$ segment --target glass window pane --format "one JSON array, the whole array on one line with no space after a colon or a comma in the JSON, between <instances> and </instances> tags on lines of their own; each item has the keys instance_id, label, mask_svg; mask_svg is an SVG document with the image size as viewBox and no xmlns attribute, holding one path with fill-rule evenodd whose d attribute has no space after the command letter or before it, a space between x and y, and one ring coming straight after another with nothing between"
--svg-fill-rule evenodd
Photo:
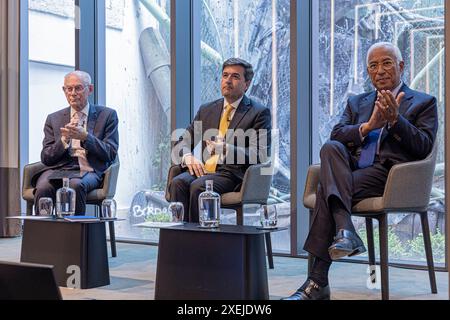
<instances>
[{"instance_id":1,"label":"glass window pane","mask_svg":"<svg viewBox=\"0 0 450 320\"><path fill-rule=\"evenodd\" d=\"M115 0L106 0L106 105L118 111L120 142L119 150L120 170L116 194L118 209L118 216L128 220L117 225L117 236L123 238L147 239L153 241L158 241L158 234L152 230L132 227L132 225L143 222L150 212L145 208L137 209L136 205L142 206L144 199L140 196L136 197L136 203L132 204L136 194L144 190L149 190L148 209L160 210L164 205L164 192L168 170L170 163L170 89L170 0L135 1Z\"/></svg>"},{"instance_id":2,"label":"glass window pane","mask_svg":"<svg viewBox=\"0 0 450 320\"><path fill-rule=\"evenodd\" d=\"M221 65L227 58L238 57L251 62L255 70L255 77L252 84L247 93L272 110L272 116L274 133L278 132L274 139L272 149L275 154L276 171L269 202L277 204L279 215L279 222L281 226L290 226L290 169L291 165L290 146L290 0L204 0L202 7L201 34L202 45L201 62L201 97L202 103L210 102L222 97L220 88L221 72ZM273 233L272 238L274 250L286 252L290 252L290 231ZM245 209L245 224L258 224L258 218L256 214L257 206L247 205Z\"/></svg>"},{"instance_id":3,"label":"glass window pane","mask_svg":"<svg viewBox=\"0 0 450 320\"><path fill-rule=\"evenodd\" d=\"M43 129L47 115L68 106L62 90L64 75L74 70L75 62L75 24L74 19L75 5L73 0L29 0L29 80L29 159L30 163L40 161L40 155L44 136Z\"/></svg>"},{"instance_id":4,"label":"glass window pane","mask_svg":"<svg viewBox=\"0 0 450 320\"><path fill-rule=\"evenodd\" d=\"M445 259L444 224L444 118L445 103L444 56L444 0L419 1L405 0L385 1L363 0L320 0L316 8L318 12L316 24L317 36L314 43L318 58L315 64L314 74L315 84L313 131L320 134L313 134L313 153L315 162L319 162L319 150L329 137L331 131L345 108L348 97L373 90L366 71L366 52L373 43L380 41L389 41L399 46L405 62L405 69L403 80L408 86L416 90L425 92L436 97L438 102L439 122L438 142L439 146L433 189L428 212L432 237L435 262L444 263ZM410 260L410 262L425 261L422 232L419 216L410 214L389 214L389 239L390 259ZM361 237L365 238L365 231L364 219L354 219L357 230L362 231Z\"/></svg>"}]
</instances>

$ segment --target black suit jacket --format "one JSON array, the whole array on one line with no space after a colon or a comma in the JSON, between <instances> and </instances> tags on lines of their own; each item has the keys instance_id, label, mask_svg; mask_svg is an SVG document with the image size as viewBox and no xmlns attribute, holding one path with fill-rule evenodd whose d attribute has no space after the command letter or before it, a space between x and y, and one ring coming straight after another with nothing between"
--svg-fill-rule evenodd
<instances>
[{"instance_id":1,"label":"black suit jacket","mask_svg":"<svg viewBox=\"0 0 450 320\"><path fill-rule=\"evenodd\" d=\"M115 110L108 108L90 104L87 127L88 135L87 140L80 144L86 150L87 160L97 175L101 177L108 167L113 163L117 156L119 142L118 127L118 118ZM31 183L35 185L38 177L45 171L51 169L59 169L73 162L69 149L65 149L61 139L61 134L60 129L70 122L70 107L49 115L45 123L44 132L43 148L41 154L41 161L47 167L34 176Z\"/></svg>"},{"instance_id":2,"label":"black suit jacket","mask_svg":"<svg viewBox=\"0 0 450 320\"><path fill-rule=\"evenodd\" d=\"M227 157L227 160L232 159L232 162L227 161L223 164L218 166L218 170L226 170L234 174L237 178L242 179L247 169L250 165L267 161L270 155L271 139L271 115L270 110L254 100L244 96L231 121L228 130L234 130L235 136L226 135L227 143L228 153L232 152L235 157ZM202 105L195 117L193 123L189 126L176 144L174 152L181 158L185 153L192 153L196 145L201 142L202 144L202 154L206 147L205 139L208 139L208 130L213 129L218 129L224 105L224 98ZM239 131L248 133L245 143L239 143L237 136ZM207 160L206 156L203 161Z\"/></svg>"},{"instance_id":3,"label":"black suit jacket","mask_svg":"<svg viewBox=\"0 0 450 320\"><path fill-rule=\"evenodd\" d=\"M398 122L391 128L385 127L382 134L379 154L381 163L389 167L395 164L423 159L431 152L435 140L438 127L438 115L436 102L436 98L421 92L410 89L407 85L403 85L399 92L404 92L405 95L399 108L399 115ZM361 124L368 121L373 112L378 92L374 91L349 98L348 103L339 123L335 126L331 134L331 140L336 140L347 146L353 156L358 157L361 148L362 142L360 137L359 128Z\"/></svg>"}]
</instances>

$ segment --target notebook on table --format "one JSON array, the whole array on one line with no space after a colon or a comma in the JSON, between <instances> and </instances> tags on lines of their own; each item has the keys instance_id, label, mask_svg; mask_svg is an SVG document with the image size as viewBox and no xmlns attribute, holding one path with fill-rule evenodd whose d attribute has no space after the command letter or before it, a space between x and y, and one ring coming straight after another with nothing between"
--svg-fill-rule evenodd
<instances>
[{"instance_id":1,"label":"notebook on table","mask_svg":"<svg viewBox=\"0 0 450 320\"><path fill-rule=\"evenodd\" d=\"M100 218L93 216L75 216L71 215L73 216L65 216L64 219L65 221L74 222L93 222L100 221Z\"/></svg>"}]
</instances>

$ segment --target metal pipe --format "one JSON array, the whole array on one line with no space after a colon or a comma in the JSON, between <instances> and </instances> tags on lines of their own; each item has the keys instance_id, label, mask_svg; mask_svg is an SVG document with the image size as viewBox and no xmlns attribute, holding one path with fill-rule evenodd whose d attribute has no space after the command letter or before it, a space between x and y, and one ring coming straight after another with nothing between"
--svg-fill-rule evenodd
<instances>
[{"instance_id":1,"label":"metal pipe","mask_svg":"<svg viewBox=\"0 0 450 320\"><path fill-rule=\"evenodd\" d=\"M170 30L170 25L171 21L169 16L152 0L140 0L144 7L163 25ZM207 44L201 40L201 49L203 56L211 62L216 64L221 65L223 61L223 58L221 54Z\"/></svg>"}]
</instances>

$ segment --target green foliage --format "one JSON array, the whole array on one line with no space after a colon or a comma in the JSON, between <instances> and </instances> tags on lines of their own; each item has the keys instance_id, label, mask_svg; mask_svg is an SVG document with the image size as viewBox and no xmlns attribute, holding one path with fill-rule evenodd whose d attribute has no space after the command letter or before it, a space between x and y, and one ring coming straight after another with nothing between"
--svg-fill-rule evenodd
<instances>
[{"instance_id":1,"label":"green foliage","mask_svg":"<svg viewBox=\"0 0 450 320\"><path fill-rule=\"evenodd\" d=\"M156 168L158 168L159 172L158 183L155 184L150 188L154 191L164 191L166 186L165 176L164 167L165 169L164 161L168 161L166 159L170 158L171 142L171 137L161 133L160 132L159 139L160 142L155 150L151 159L152 161L152 165Z\"/></svg>"},{"instance_id":2,"label":"green foliage","mask_svg":"<svg viewBox=\"0 0 450 320\"><path fill-rule=\"evenodd\" d=\"M398 236L391 227L389 227L388 234L389 257L395 259L415 260L426 261L423 238L423 234L419 234L414 239L405 241L402 242ZM434 260L436 262L445 263L445 236L438 228L435 234L431 234L432 248ZM374 227L374 239L375 255L379 256L379 229ZM367 247L367 236L366 229L360 229L358 232L366 247Z\"/></svg>"},{"instance_id":3,"label":"green foliage","mask_svg":"<svg viewBox=\"0 0 450 320\"><path fill-rule=\"evenodd\" d=\"M171 217L166 213L157 213L159 214L154 214L148 215L145 219L146 222L171 222Z\"/></svg>"},{"instance_id":4,"label":"green foliage","mask_svg":"<svg viewBox=\"0 0 450 320\"><path fill-rule=\"evenodd\" d=\"M444 262L445 258L445 236L438 228L436 234L431 234L431 238L432 246L433 256L436 261L440 261ZM413 239L408 241L408 245L410 249L408 253L410 257L425 257L425 252L423 239L423 235L421 232L417 237ZM425 260L425 258L422 259Z\"/></svg>"}]
</instances>

